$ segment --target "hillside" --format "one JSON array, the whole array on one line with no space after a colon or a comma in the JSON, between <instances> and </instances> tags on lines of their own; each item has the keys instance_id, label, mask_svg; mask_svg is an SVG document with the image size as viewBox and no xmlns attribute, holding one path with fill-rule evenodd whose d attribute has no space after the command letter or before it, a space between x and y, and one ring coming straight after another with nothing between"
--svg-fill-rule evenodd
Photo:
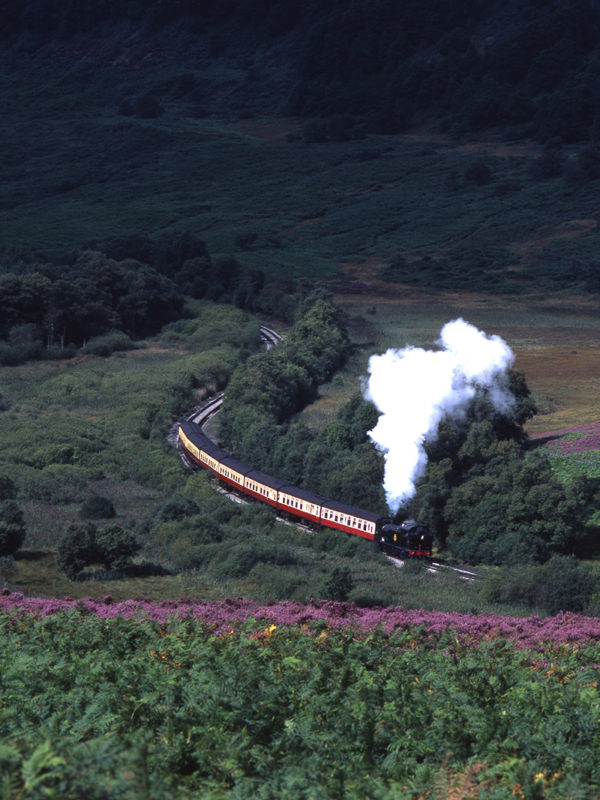
<instances>
[{"instance_id":1,"label":"hillside","mask_svg":"<svg viewBox=\"0 0 600 800\"><path fill-rule=\"evenodd\" d=\"M6 1L2 3L4 47L31 54L66 51L74 61L83 59L103 69L116 68L140 74L155 71L154 91L159 104L166 95L176 96L187 111L243 117L270 113L325 117L340 114L348 118L320 133L326 138L343 138L360 125L375 133L399 132L417 123L430 122L463 135L497 126L531 135L541 141L558 136L569 143L588 139L597 126L595 98L598 92L598 8L591 0L509 3L478 0L457 4L450 0L402 3L380 0L366 4L359 2L285 0L275 5L261 0L215 0L200 4L184 0L177 2L96 2L81 0L59 4L52 0ZM160 75L170 62L178 61L182 70L177 79ZM214 75L221 68L220 81Z\"/></svg>"},{"instance_id":2,"label":"hillside","mask_svg":"<svg viewBox=\"0 0 600 800\"><path fill-rule=\"evenodd\" d=\"M376 281L457 290L468 288L502 293L558 289L597 292L597 197L600 157L595 141L597 11L591 4L397 3L358 4L263 4L250 2L195 4L50 2L2 4L8 24L0 35L0 87L3 98L3 164L0 188L2 271L13 271L23 262L71 263L73 249L102 245L110 237L190 231L205 241L212 255L235 253L248 267L344 283L366 265ZM519 115L506 104L521 104Z\"/></svg>"}]
</instances>

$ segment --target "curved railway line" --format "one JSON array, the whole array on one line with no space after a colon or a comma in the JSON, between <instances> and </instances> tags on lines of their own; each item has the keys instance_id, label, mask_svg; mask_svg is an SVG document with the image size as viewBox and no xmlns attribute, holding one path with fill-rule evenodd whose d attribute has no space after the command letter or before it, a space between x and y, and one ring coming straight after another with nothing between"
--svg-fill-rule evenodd
<instances>
[{"instance_id":1,"label":"curved railway line","mask_svg":"<svg viewBox=\"0 0 600 800\"><path fill-rule=\"evenodd\" d=\"M240 495L239 488L247 496L253 496L284 512L285 516L278 515L279 521L288 522L288 513L304 516L303 512L292 507L284 508L277 501L273 502L268 496L268 492L291 492L291 497L284 501L293 504L294 498L306 501L323 502L323 509L329 506L322 518L311 520L323 525L342 528L333 522L333 512L339 512L341 521L341 511L358 512L362 511L293 487L285 486L283 482L249 467L221 449L202 432L202 428L220 411L225 393L220 392L195 408L172 428L168 438L178 449L182 460L189 466L196 469L201 466L209 469L227 484L223 490L230 498L240 502L246 501ZM429 572L434 573L447 569L456 572L461 579L470 582L477 578L473 571L448 565L431 559L431 551L421 547L423 528L419 527L419 542L418 546L416 531L409 534L404 522L401 526L391 525L388 520L370 512L361 512L365 519L377 520L374 525L370 524L368 534L364 522L355 522L361 529L345 530L377 541L381 548L397 566L402 566L402 556L416 555L427 560ZM256 491L249 489L250 484L244 475L239 486L231 478L234 473L222 468L225 462L236 462L246 468L246 476L252 480L255 474L279 484L277 489L268 486L268 480L263 488ZM260 336L266 350L270 349L282 341L281 335L268 326L260 326ZM305 531L311 529L307 524L296 518L293 523ZM404 538L402 547L395 544L397 535ZM200 433L194 435L195 426Z\"/></svg>"},{"instance_id":2,"label":"curved railway line","mask_svg":"<svg viewBox=\"0 0 600 800\"><path fill-rule=\"evenodd\" d=\"M221 407L223 402L224 392L220 392L212 396L208 401L194 408L188 415L184 417L184 421L189 422L193 422L202 428L209 420L217 414ZM282 341L282 336L270 327L260 325L260 337L266 350L270 349ZM169 436L169 440L176 442L178 434L179 422L177 422L173 428Z\"/></svg>"}]
</instances>

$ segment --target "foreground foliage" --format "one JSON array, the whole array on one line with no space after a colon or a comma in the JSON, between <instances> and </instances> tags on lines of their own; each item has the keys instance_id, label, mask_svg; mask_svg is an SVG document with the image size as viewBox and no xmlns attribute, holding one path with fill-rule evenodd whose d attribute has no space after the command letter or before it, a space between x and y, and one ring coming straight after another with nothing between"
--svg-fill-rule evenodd
<instances>
[{"instance_id":1,"label":"foreground foliage","mask_svg":"<svg viewBox=\"0 0 600 800\"><path fill-rule=\"evenodd\" d=\"M89 604L46 617L18 613L15 597L12 612L0 615L3 648L0 657L0 791L7 800L25 797L98 798L222 797L348 797L405 798L448 797L449 786L463 787L461 797L492 798L560 798L589 796L600 788L600 771L595 754L600 728L600 701L596 685L600 646L583 639L580 647L539 642L534 649L519 648L503 637L470 636L451 627L453 621L414 619L411 625L362 629L339 616L353 607L333 603L306 610L305 626L255 621L235 622L240 605L228 604L233 618L226 625L189 618L178 620L164 610L163 621L97 617ZM563 623L577 631L576 618L564 618ZM225 624L227 604L221 604L221 622Z\"/></svg>"}]
</instances>

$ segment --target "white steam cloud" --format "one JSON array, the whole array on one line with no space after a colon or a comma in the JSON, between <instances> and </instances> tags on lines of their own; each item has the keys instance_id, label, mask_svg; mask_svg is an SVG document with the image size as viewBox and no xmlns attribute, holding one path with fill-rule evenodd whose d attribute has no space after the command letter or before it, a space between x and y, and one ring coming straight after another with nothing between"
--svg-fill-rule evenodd
<instances>
[{"instance_id":1,"label":"white steam cloud","mask_svg":"<svg viewBox=\"0 0 600 800\"><path fill-rule=\"evenodd\" d=\"M509 410L515 399L507 388L506 373L514 361L514 355L505 341L496 335L489 336L460 318L443 326L438 343L442 349L433 351L410 347L400 350L390 349L385 354L372 356L369 361L369 378L365 390L365 397L372 401L381 413L375 428L369 432L370 438L385 455L384 489L390 510L394 514L403 502L415 494L415 481L424 474L427 458L423 445L425 441L435 439L440 421L447 415L457 418L463 415L478 386L488 388L491 401L500 410Z\"/></svg>"}]
</instances>

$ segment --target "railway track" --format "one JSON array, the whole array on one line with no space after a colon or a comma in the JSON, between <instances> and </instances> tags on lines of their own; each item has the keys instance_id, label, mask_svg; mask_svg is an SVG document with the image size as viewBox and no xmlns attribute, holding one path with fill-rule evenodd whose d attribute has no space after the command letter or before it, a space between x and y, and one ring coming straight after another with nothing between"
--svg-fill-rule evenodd
<instances>
[{"instance_id":1,"label":"railway track","mask_svg":"<svg viewBox=\"0 0 600 800\"><path fill-rule=\"evenodd\" d=\"M185 417L185 421L192 422L202 427L220 411L223 402L224 392L220 392L210 398L202 404L196 407ZM454 571L466 582L471 582L477 579L476 573L472 571L442 563L438 561L428 560L427 571L434 574L446 570ZM282 341L282 336L273 329L266 326L260 326L260 338L267 351ZM177 446L178 442L178 436L179 420L172 428L168 438L171 443ZM236 493L223 489L219 490L236 502L243 503L248 502ZM292 524L308 532L313 532L310 527L297 522L291 523L282 517L278 516L278 520L287 524ZM196 468L195 464L187 457L184 450L178 447L182 459L188 466ZM388 555L387 557L399 568L405 563L400 559Z\"/></svg>"},{"instance_id":2,"label":"railway track","mask_svg":"<svg viewBox=\"0 0 600 800\"><path fill-rule=\"evenodd\" d=\"M222 405L224 396L224 391L214 395L203 403L195 407L183 418L175 423L170 430L167 438L170 444L177 447L178 441L178 433L179 425L181 421L193 422L202 428L208 421L218 413ZM265 349L269 350L282 341L282 336L275 330L267 326L261 325L259 331L261 341ZM181 456L185 463L188 463L183 454Z\"/></svg>"}]
</instances>

